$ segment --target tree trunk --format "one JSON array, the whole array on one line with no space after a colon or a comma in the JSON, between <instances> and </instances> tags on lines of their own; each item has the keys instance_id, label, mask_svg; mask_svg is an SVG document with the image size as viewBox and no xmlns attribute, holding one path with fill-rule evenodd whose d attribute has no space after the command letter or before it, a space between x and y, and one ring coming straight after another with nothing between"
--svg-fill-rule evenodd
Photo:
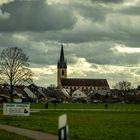
<instances>
[{"instance_id":1,"label":"tree trunk","mask_svg":"<svg viewBox=\"0 0 140 140\"><path fill-rule=\"evenodd\" d=\"M11 103L13 103L13 89L14 89L12 84L11 86L10 84L10 91Z\"/></svg>"}]
</instances>

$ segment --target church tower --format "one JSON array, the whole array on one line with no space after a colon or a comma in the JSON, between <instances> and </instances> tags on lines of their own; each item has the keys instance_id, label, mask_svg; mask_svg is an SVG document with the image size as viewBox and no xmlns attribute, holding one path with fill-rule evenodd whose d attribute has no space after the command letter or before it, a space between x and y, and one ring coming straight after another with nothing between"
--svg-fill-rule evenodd
<instances>
[{"instance_id":1,"label":"church tower","mask_svg":"<svg viewBox=\"0 0 140 140\"><path fill-rule=\"evenodd\" d=\"M61 79L66 79L67 77L67 63L64 56L63 44L62 43L61 48L60 57L57 64L57 86L60 87L61 87Z\"/></svg>"}]
</instances>

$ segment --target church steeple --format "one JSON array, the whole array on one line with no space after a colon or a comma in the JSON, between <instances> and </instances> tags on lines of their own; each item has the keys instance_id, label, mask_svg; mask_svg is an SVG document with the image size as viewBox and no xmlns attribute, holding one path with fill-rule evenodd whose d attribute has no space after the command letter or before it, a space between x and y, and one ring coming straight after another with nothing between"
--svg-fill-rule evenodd
<instances>
[{"instance_id":1,"label":"church steeple","mask_svg":"<svg viewBox=\"0 0 140 140\"><path fill-rule=\"evenodd\" d=\"M64 56L63 43L61 46L60 59L59 58L57 67L60 68L67 68L67 64Z\"/></svg>"},{"instance_id":2,"label":"church steeple","mask_svg":"<svg viewBox=\"0 0 140 140\"><path fill-rule=\"evenodd\" d=\"M61 48L60 57L57 64L57 86L60 87L61 87L61 81L62 79L66 79L67 77L67 63L64 56L63 44L62 43Z\"/></svg>"}]
</instances>

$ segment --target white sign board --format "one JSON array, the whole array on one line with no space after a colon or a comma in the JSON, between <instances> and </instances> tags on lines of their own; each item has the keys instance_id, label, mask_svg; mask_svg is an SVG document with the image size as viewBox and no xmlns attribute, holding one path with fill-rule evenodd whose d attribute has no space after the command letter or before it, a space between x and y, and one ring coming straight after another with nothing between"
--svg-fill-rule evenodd
<instances>
[{"instance_id":1,"label":"white sign board","mask_svg":"<svg viewBox=\"0 0 140 140\"><path fill-rule=\"evenodd\" d=\"M67 116L68 115L64 114L60 116L59 117L59 126L58 124L59 132L59 140L68 140L68 131L67 120Z\"/></svg>"},{"instance_id":2,"label":"white sign board","mask_svg":"<svg viewBox=\"0 0 140 140\"><path fill-rule=\"evenodd\" d=\"M23 116L29 116L30 114L30 104L28 103L24 104L20 103L4 103L3 106L3 115L8 115Z\"/></svg>"},{"instance_id":3,"label":"white sign board","mask_svg":"<svg viewBox=\"0 0 140 140\"><path fill-rule=\"evenodd\" d=\"M68 115L64 114L60 116L59 117L59 123L58 127L59 129L65 127L67 124L67 116Z\"/></svg>"}]
</instances>

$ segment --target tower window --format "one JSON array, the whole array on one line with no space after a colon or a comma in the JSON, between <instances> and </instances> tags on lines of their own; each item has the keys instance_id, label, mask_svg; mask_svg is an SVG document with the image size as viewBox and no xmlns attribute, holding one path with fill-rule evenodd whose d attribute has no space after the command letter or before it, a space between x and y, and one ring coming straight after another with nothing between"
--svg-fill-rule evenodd
<instances>
[{"instance_id":1,"label":"tower window","mask_svg":"<svg viewBox=\"0 0 140 140\"><path fill-rule=\"evenodd\" d=\"M63 71L65 70L62 70L62 74L63 76L65 72Z\"/></svg>"}]
</instances>

